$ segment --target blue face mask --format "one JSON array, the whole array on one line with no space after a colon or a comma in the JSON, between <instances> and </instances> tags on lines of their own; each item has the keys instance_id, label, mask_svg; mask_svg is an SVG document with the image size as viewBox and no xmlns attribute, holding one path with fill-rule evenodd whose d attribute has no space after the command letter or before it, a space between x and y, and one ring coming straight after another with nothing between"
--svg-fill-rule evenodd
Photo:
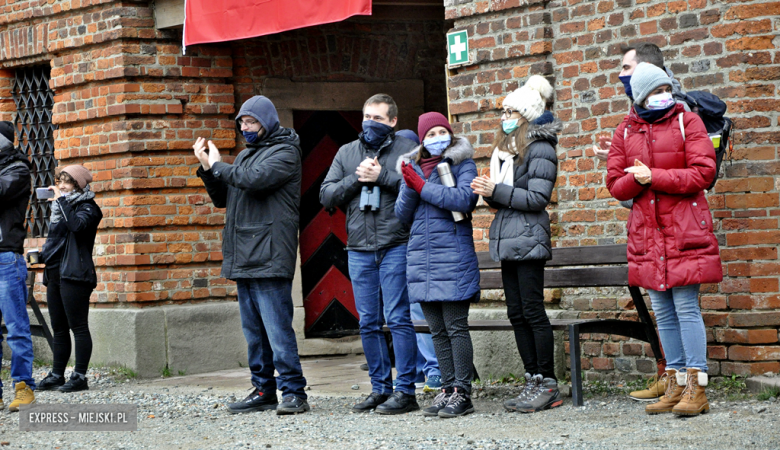
<instances>
[{"instance_id":1,"label":"blue face mask","mask_svg":"<svg viewBox=\"0 0 780 450\"><path fill-rule=\"evenodd\" d=\"M425 139L424 138L423 145L425 148L431 155L436 156L441 155L444 150L450 145L451 141L451 135L447 134Z\"/></svg>"},{"instance_id":2,"label":"blue face mask","mask_svg":"<svg viewBox=\"0 0 780 450\"><path fill-rule=\"evenodd\" d=\"M393 130L393 128L387 125L371 120L363 120L362 125L363 132L362 139L370 148L376 149L381 146L387 137Z\"/></svg>"},{"instance_id":3,"label":"blue face mask","mask_svg":"<svg viewBox=\"0 0 780 450\"><path fill-rule=\"evenodd\" d=\"M620 81L623 83L626 95L633 101L633 95L630 83L631 78L631 74L626 76L619 76Z\"/></svg>"},{"instance_id":4,"label":"blue face mask","mask_svg":"<svg viewBox=\"0 0 780 450\"><path fill-rule=\"evenodd\" d=\"M502 121L502 127L505 134L509 134L511 133L518 128L518 123L519 119L513 119L509 120L506 120Z\"/></svg>"},{"instance_id":5,"label":"blue face mask","mask_svg":"<svg viewBox=\"0 0 780 450\"><path fill-rule=\"evenodd\" d=\"M251 144L258 140L258 132L249 132L243 131L242 133L245 138L247 142Z\"/></svg>"}]
</instances>

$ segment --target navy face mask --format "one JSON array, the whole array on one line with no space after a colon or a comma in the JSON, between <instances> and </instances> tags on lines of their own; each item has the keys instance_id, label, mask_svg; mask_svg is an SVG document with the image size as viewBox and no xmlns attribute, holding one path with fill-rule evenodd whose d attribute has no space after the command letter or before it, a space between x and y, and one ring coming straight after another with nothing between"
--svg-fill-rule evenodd
<instances>
[{"instance_id":1,"label":"navy face mask","mask_svg":"<svg viewBox=\"0 0 780 450\"><path fill-rule=\"evenodd\" d=\"M626 76L619 76L620 81L623 83L626 95L633 101L633 97L630 82L631 78L631 74Z\"/></svg>"},{"instance_id":2,"label":"navy face mask","mask_svg":"<svg viewBox=\"0 0 780 450\"><path fill-rule=\"evenodd\" d=\"M383 143L387 137L393 130L393 128L387 125L371 120L364 120L362 123L363 134L362 139L368 146L374 149L378 148Z\"/></svg>"},{"instance_id":3,"label":"navy face mask","mask_svg":"<svg viewBox=\"0 0 780 450\"><path fill-rule=\"evenodd\" d=\"M242 132L242 133L245 138L247 142L251 144L258 140L258 132L244 132L246 131Z\"/></svg>"}]
</instances>

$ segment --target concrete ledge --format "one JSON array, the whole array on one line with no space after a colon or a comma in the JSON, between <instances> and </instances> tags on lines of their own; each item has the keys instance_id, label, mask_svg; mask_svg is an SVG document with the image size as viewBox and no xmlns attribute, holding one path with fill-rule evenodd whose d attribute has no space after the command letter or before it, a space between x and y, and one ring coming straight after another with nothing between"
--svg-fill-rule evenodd
<instances>
[{"instance_id":1,"label":"concrete ledge","mask_svg":"<svg viewBox=\"0 0 780 450\"><path fill-rule=\"evenodd\" d=\"M780 389L780 376L771 377L767 376L759 376L748 378L746 381L747 388L754 393L760 393L767 389Z\"/></svg>"}]
</instances>

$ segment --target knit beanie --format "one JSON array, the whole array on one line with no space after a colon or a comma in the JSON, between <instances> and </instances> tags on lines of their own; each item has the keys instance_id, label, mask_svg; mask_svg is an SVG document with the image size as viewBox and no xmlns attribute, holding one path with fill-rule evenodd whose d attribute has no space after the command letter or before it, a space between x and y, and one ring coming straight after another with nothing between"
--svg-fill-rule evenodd
<instances>
[{"instance_id":1,"label":"knit beanie","mask_svg":"<svg viewBox=\"0 0 780 450\"><path fill-rule=\"evenodd\" d=\"M84 189L93 179L92 175L88 169L81 165L70 165L62 169L61 172L66 172L75 180L78 185L80 189Z\"/></svg>"},{"instance_id":2,"label":"knit beanie","mask_svg":"<svg viewBox=\"0 0 780 450\"><path fill-rule=\"evenodd\" d=\"M15 137L14 127L12 122L4 121L0 121L0 149L8 147L13 147L13 144Z\"/></svg>"},{"instance_id":3,"label":"knit beanie","mask_svg":"<svg viewBox=\"0 0 780 450\"><path fill-rule=\"evenodd\" d=\"M435 127L440 126L445 128L452 134L454 134L450 124L445 116L437 112L429 112L421 115L418 120L418 134L420 141L424 140L428 131Z\"/></svg>"},{"instance_id":4,"label":"knit beanie","mask_svg":"<svg viewBox=\"0 0 780 450\"><path fill-rule=\"evenodd\" d=\"M652 91L661 86L666 85L672 86L672 81L663 69L659 68L652 64L643 62L638 64L635 70L631 76L630 84L634 99L635 104L641 105Z\"/></svg>"},{"instance_id":5,"label":"knit beanie","mask_svg":"<svg viewBox=\"0 0 780 450\"><path fill-rule=\"evenodd\" d=\"M543 77L538 75L534 75L528 79L524 85L508 95L503 102L503 109L509 108L518 112L529 122L531 122L538 118L544 113L547 100L552 98L553 93L553 89L549 82Z\"/></svg>"}]
</instances>

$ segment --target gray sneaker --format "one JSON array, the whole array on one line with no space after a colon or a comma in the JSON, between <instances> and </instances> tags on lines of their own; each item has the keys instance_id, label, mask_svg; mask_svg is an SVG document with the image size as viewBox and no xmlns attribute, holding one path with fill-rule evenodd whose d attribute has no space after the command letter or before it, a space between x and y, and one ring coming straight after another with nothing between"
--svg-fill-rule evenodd
<instances>
[{"instance_id":1,"label":"gray sneaker","mask_svg":"<svg viewBox=\"0 0 780 450\"><path fill-rule=\"evenodd\" d=\"M516 410L521 412L530 413L536 412L561 406L563 402L558 389L558 385L556 380L549 378L544 378L536 391L527 397L525 401L516 405ZM534 377L541 377L541 375L537 375Z\"/></svg>"},{"instance_id":2,"label":"gray sneaker","mask_svg":"<svg viewBox=\"0 0 780 450\"><path fill-rule=\"evenodd\" d=\"M510 412L514 412L517 411L517 405L524 402L529 396L533 394L542 382L542 376L540 375L533 376L526 372L525 377L526 382L523 390L518 397L513 398L506 401L503 404L506 410Z\"/></svg>"}]
</instances>

